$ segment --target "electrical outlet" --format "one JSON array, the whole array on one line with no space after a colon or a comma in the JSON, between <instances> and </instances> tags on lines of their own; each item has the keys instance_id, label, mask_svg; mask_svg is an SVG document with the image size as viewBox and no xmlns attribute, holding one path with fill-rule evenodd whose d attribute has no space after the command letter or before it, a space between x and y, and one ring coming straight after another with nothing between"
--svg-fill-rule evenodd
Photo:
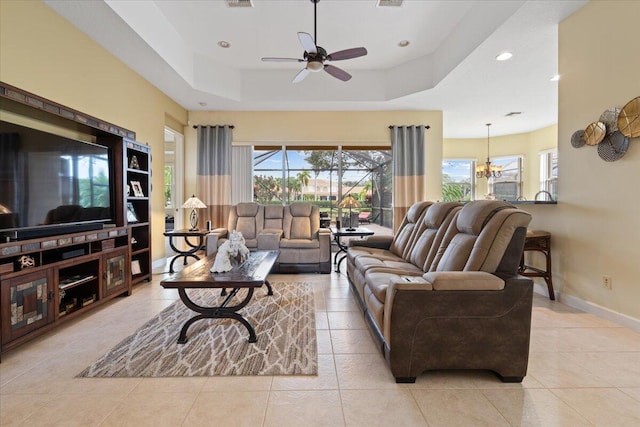
<instances>
[{"instance_id":1,"label":"electrical outlet","mask_svg":"<svg viewBox=\"0 0 640 427\"><path fill-rule=\"evenodd\" d=\"M602 284L604 288L611 290L612 288L612 278L609 276L603 276L602 279Z\"/></svg>"}]
</instances>

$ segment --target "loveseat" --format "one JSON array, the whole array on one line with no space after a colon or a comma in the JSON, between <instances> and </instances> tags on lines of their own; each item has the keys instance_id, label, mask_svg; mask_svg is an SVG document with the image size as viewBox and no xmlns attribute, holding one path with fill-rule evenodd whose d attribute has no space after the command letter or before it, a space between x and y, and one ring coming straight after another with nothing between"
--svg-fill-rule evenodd
<instances>
[{"instance_id":1,"label":"loveseat","mask_svg":"<svg viewBox=\"0 0 640 427\"><path fill-rule=\"evenodd\" d=\"M419 202L410 208L394 237L377 237L351 242L347 252L347 274L370 328L375 336L397 382L414 382L417 376L428 370L451 369L487 369L493 371L505 382L520 382L526 374L529 348L533 284L531 280L516 274L531 215L506 202L483 200L464 204Z\"/></svg>"},{"instance_id":2,"label":"loveseat","mask_svg":"<svg viewBox=\"0 0 640 427\"><path fill-rule=\"evenodd\" d=\"M238 204L231 207L226 228L214 229L206 238L207 255L215 254L218 248L227 238L231 231L240 231L245 239L245 243L249 250L279 250L280 254L272 271L286 273L308 272L331 273L331 230L320 228L320 217L318 207L308 203L294 203L290 205L264 205L252 202Z\"/></svg>"}]
</instances>

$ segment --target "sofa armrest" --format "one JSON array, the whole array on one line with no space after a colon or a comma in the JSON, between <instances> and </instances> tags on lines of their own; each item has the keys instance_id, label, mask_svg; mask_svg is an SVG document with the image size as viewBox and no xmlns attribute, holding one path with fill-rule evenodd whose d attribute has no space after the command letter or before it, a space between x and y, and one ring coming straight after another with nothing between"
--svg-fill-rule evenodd
<instances>
[{"instance_id":1,"label":"sofa armrest","mask_svg":"<svg viewBox=\"0 0 640 427\"><path fill-rule=\"evenodd\" d=\"M318 230L318 236L320 248L320 262L330 262L331 258L331 230L322 228Z\"/></svg>"},{"instance_id":2,"label":"sofa armrest","mask_svg":"<svg viewBox=\"0 0 640 427\"><path fill-rule=\"evenodd\" d=\"M434 291L454 290L466 290L470 291L489 290L503 290L506 282L497 276L490 273L478 271L442 271L440 272L433 272L425 273L422 277L432 285Z\"/></svg>"},{"instance_id":3,"label":"sofa armrest","mask_svg":"<svg viewBox=\"0 0 640 427\"><path fill-rule=\"evenodd\" d=\"M422 276L414 276L402 275L395 278L390 279L389 286L386 293L385 304L385 311L383 329L383 335L386 342L390 344L391 313L391 309L393 306L396 293L401 292L412 292L416 291L431 292L433 289L431 283L427 282Z\"/></svg>"},{"instance_id":4,"label":"sofa armrest","mask_svg":"<svg viewBox=\"0 0 640 427\"><path fill-rule=\"evenodd\" d=\"M349 247L356 246L375 248L384 249L389 249L393 240L393 236L383 235L385 236L370 236L364 239L354 239L349 241Z\"/></svg>"},{"instance_id":5,"label":"sofa armrest","mask_svg":"<svg viewBox=\"0 0 640 427\"><path fill-rule=\"evenodd\" d=\"M424 282L404 283L390 283L387 290L384 311L384 332L385 346L398 354L410 354L419 340L428 336L437 341L444 333L452 337L473 335L481 323L496 329L497 336L509 336L513 341L517 338L528 351L533 284L530 278L514 275L509 277L503 277L505 285L503 290L485 290L471 291L445 290L435 291L423 276ZM390 362L393 372L399 372L403 370L394 362ZM395 373L394 376L412 376Z\"/></svg>"},{"instance_id":6,"label":"sofa armrest","mask_svg":"<svg viewBox=\"0 0 640 427\"><path fill-rule=\"evenodd\" d=\"M216 228L206 235L206 255L208 256L217 253L217 249L219 245L219 240L227 237L228 232L226 228Z\"/></svg>"},{"instance_id":7,"label":"sofa armrest","mask_svg":"<svg viewBox=\"0 0 640 427\"><path fill-rule=\"evenodd\" d=\"M275 250L279 249L280 241L283 235L283 230L279 229L266 229L258 235L257 240L257 246L259 250Z\"/></svg>"}]
</instances>

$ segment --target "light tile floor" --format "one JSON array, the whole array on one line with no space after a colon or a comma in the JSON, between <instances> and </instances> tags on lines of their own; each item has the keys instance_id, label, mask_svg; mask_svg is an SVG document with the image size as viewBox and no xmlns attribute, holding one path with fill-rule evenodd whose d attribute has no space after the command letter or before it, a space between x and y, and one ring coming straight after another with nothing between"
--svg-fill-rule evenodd
<instances>
[{"instance_id":1,"label":"light tile floor","mask_svg":"<svg viewBox=\"0 0 640 427\"><path fill-rule=\"evenodd\" d=\"M4 355L0 367L0 425L157 426L478 426L640 426L640 334L542 297L535 295L529 372L522 384L502 384L492 373L481 371L440 371L423 374L415 384L396 384L370 336L344 274L332 273L328 275L271 275L271 281L308 281L314 288L319 356L319 376L230 377L186 378L76 379L76 374L159 311L177 299L177 292L159 287L162 274L155 274L153 282L136 286L131 297L116 299L100 308Z\"/></svg>"}]
</instances>

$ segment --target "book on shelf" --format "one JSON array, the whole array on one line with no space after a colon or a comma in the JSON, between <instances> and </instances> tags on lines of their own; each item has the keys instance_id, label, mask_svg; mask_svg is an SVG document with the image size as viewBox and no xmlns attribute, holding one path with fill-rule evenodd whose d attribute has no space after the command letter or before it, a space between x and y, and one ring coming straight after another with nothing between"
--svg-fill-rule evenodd
<instances>
[{"instance_id":1,"label":"book on shelf","mask_svg":"<svg viewBox=\"0 0 640 427\"><path fill-rule=\"evenodd\" d=\"M131 271L133 275L141 274L142 272L139 260L133 260L132 263L131 267Z\"/></svg>"}]
</instances>

